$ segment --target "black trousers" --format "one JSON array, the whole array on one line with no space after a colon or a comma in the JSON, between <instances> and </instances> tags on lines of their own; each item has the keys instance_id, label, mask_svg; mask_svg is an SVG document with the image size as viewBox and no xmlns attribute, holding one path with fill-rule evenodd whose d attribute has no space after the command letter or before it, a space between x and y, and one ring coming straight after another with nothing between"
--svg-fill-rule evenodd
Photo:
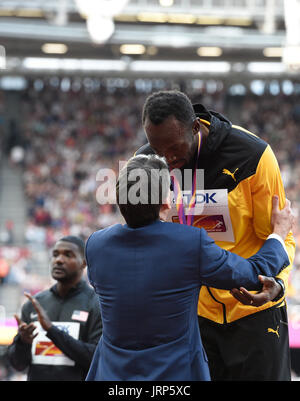
<instances>
[{"instance_id":1,"label":"black trousers","mask_svg":"<svg viewBox=\"0 0 300 401\"><path fill-rule=\"evenodd\" d=\"M279 308L271 308L240 319L232 323L221 325L204 318L198 316L200 330L202 339L208 358L212 381L291 381L291 368L286 305Z\"/></svg>"}]
</instances>

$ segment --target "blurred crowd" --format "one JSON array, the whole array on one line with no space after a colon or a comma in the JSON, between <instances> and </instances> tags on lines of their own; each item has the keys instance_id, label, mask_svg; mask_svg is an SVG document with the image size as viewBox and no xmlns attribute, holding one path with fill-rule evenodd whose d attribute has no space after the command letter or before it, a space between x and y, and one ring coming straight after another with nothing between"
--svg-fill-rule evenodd
<instances>
[{"instance_id":1,"label":"blurred crowd","mask_svg":"<svg viewBox=\"0 0 300 401\"><path fill-rule=\"evenodd\" d=\"M24 289L33 282L32 263L32 250L40 246L49 250L58 239L65 235L76 235L86 239L93 231L121 221L121 217L115 204L100 205L95 195L100 184L97 180L97 173L103 168L111 168L117 176L119 169L119 161L125 161L146 141L141 122L142 105L150 92L161 88L138 88L131 84L125 88L104 86L76 87L63 88L58 78L58 83L33 80L27 89L21 93L20 114L18 131L22 140L10 148L10 163L15 167L22 169L24 189L27 201L27 221L24 229L25 249L15 247L13 233L13 221L8 220L0 233L0 242L5 246L0 254L0 283L16 284ZM230 96L223 87L217 88L213 93L203 89L189 90L179 87L189 95L193 102L201 102L208 108L224 114L235 124L241 125L270 143L278 159L287 196L291 201L298 221L300 214L300 109L300 95L270 95L259 96L249 92L243 96ZM288 290L288 299L293 303L300 305L300 227L297 225L294 232L298 248ZM50 284L44 278L40 280L35 276L36 287L33 293Z\"/></svg>"},{"instance_id":2,"label":"blurred crowd","mask_svg":"<svg viewBox=\"0 0 300 401\"><path fill-rule=\"evenodd\" d=\"M140 114L143 98L123 91L114 94L81 92L59 92L53 88L38 92L33 89L24 94L22 101L22 113L24 117L22 127L25 148L24 163L24 183L26 195L29 201L28 219L25 235L27 241L45 243L50 248L57 239L64 235L77 235L87 238L94 230L116 222L116 205L99 205L96 200L95 193L99 184L96 180L97 172L102 168L113 168L117 173L119 158L126 160L138 146L137 133L140 129Z\"/></svg>"}]
</instances>

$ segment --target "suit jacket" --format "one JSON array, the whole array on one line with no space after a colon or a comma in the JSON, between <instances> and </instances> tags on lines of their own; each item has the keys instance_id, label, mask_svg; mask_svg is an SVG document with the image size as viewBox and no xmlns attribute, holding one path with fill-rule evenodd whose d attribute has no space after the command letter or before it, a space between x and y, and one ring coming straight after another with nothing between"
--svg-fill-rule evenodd
<instances>
[{"instance_id":1,"label":"suit jacket","mask_svg":"<svg viewBox=\"0 0 300 401\"><path fill-rule=\"evenodd\" d=\"M103 327L103 333L98 345L86 380L113 380L158 380L179 381L210 380L207 358L202 345L197 318L197 307L199 292L202 284L222 289L230 289L243 286L250 290L260 290L261 286L258 280L258 275L274 276L290 262L281 243L275 239L268 239L259 252L248 259L244 259L217 246L203 229L178 224L156 221L151 224L134 230L126 225L118 224L93 233L87 241L86 252L89 280L99 297Z\"/></svg>"}]
</instances>

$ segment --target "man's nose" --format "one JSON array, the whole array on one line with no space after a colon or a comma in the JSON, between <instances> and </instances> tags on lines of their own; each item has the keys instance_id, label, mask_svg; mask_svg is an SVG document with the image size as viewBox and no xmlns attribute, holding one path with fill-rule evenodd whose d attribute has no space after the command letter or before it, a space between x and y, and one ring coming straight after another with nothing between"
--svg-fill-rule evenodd
<instances>
[{"instance_id":1,"label":"man's nose","mask_svg":"<svg viewBox=\"0 0 300 401\"><path fill-rule=\"evenodd\" d=\"M55 262L58 263L63 263L64 261L64 256L60 254L55 257Z\"/></svg>"}]
</instances>

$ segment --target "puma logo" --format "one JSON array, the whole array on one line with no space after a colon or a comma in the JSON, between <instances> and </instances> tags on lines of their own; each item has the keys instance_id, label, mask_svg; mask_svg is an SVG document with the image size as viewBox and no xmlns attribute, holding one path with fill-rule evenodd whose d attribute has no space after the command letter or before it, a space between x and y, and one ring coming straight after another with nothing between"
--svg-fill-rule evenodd
<instances>
[{"instance_id":1,"label":"puma logo","mask_svg":"<svg viewBox=\"0 0 300 401\"><path fill-rule=\"evenodd\" d=\"M223 169L222 173L223 171L223 175L224 174L228 175L232 177L234 181L236 181L235 174L237 172L238 168L237 167L233 173L231 172L227 169Z\"/></svg>"},{"instance_id":2,"label":"puma logo","mask_svg":"<svg viewBox=\"0 0 300 401\"><path fill-rule=\"evenodd\" d=\"M273 333L277 335L279 339L280 335L279 334L279 326L277 326L276 330L272 329L273 328L268 328L268 333Z\"/></svg>"}]
</instances>

